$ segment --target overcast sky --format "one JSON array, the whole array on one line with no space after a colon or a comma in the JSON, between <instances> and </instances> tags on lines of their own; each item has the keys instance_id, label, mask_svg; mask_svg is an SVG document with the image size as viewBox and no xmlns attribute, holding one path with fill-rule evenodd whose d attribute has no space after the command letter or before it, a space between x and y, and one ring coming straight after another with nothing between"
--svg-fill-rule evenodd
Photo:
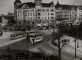
<instances>
[{"instance_id":1,"label":"overcast sky","mask_svg":"<svg viewBox=\"0 0 82 60\"><path fill-rule=\"evenodd\" d=\"M14 10L14 5L13 4L15 0L0 0L0 14L7 14L9 12L13 12ZM58 1L62 4L66 4L77 5L82 5L82 0L47 0L43 0L43 2L48 2L53 1L55 5L57 1ZM20 0L23 2L33 2L35 0Z\"/></svg>"}]
</instances>

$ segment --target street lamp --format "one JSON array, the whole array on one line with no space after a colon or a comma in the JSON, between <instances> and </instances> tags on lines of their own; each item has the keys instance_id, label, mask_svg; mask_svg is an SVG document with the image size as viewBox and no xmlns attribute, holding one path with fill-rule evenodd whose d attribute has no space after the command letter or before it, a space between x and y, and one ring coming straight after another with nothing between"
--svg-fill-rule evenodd
<instances>
[{"instance_id":1,"label":"street lamp","mask_svg":"<svg viewBox=\"0 0 82 60\"><path fill-rule=\"evenodd\" d=\"M59 29L61 28L59 26L58 28L57 37L56 37L58 40L58 48L59 56L59 60L61 60L61 49L60 38L62 35L63 34L61 34Z\"/></svg>"},{"instance_id":2,"label":"street lamp","mask_svg":"<svg viewBox=\"0 0 82 60\"><path fill-rule=\"evenodd\" d=\"M78 26L75 25L75 32L74 30L73 35L75 35L75 41L74 39L75 43L75 60L77 59L77 39L79 35L77 34L80 34L76 31L78 31Z\"/></svg>"}]
</instances>

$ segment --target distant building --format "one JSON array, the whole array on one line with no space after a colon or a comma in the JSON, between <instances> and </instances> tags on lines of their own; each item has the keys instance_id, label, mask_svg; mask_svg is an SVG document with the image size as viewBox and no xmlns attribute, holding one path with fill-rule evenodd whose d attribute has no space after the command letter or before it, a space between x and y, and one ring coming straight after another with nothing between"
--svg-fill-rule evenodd
<instances>
[{"instance_id":1,"label":"distant building","mask_svg":"<svg viewBox=\"0 0 82 60\"><path fill-rule=\"evenodd\" d=\"M53 2L47 3L42 3L42 0L34 0L34 2L29 2L23 3L19 0L15 0L14 5L14 17L16 18L13 18L17 21L17 25L20 26L24 27L25 26L26 28L29 22L33 27L34 25L41 26L45 26L52 25L54 21L61 21L59 22L67 24L71 24L76 20L81 21L82 19L82 6L72 5L68 5L60 4L58 1L56 5L55 6Z\"/></svg>"},{"instance_id":2,"label":"distant building","mask_svg":"<svg viewBox=\"0 0 82 60\"><path fill-rule=\"evenodd\" d=\"M0 25L3 26L7 25L8 21L5 16L0 16Z\"/></svg>"},{"instance_id":3,"label":"distant building","mask_svg":"<svg viewBox=\"0 0 82 60\"><path fill-rule=\"evenodd\" d=\"M0 15L0 29L6 28L9 24L12 24L8 22L10 22L11 19L12 21L14 18L13 14L12 16L10 15Z\"/></svg>"}]
</instances>

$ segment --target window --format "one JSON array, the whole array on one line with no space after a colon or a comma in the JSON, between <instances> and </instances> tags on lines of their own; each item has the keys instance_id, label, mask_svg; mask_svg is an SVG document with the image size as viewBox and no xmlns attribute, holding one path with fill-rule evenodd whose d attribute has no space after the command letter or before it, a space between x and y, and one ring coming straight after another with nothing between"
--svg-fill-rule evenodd
<instances>
[{"instance_id":1,"label":"window","mask_svg":"<svg viewBox=\"0 0 82 60\"><path fill-rule=\"evenodd\" d=\"M40 16L40 13L38 13L38 16Z\"/></svg>"},{"instance_id":2,"label":"window","mask_svg":"<svg viewBox=\"0 0 82 60\"><path fill-rule=\"evenodd\" d=\"M18 19L20 15L18 13Z\"/></svg>"},{"instance_id":3,"label":"window","mask_svg":"<svg viewBox=\"0 0 82 60\"><path fill-rule=\"evenodd\" d=\"M51 19L54 19L54 17L51 17Z\"/></svg>"},{"instance_id":4,"label":"window","mask_svg":"<svg viewBox=\"0 0 82 60\"><path fill-rule=\"evenodd\" d=\"M49 11L49 9L46 10Z\"/></svg>"},{"instance_id":5,"label":"window","mask_svg":"<svg viewBox=\"0 0 82 60\"><path fill-rule=\"evenodd\" d=\"M49 20L49 17L48 18Z\"/></svg>"},{"instance_id":6,"label":"window","mask_svg":"<svg viewBox=\"0 0 82 60\"><path fill-rule=\"evenodd\" d=\"M51 9L51 11L54 11L54 9Z\"/></svg>"},{"instance_id":7,"label":"window","mask_svg":"<svg viewBox=\"0 0 82 60\"><path fill-rule=\"evenodd\" d=\"M45 9L42 10L45 11Z\"/></svg>"},{"instance_id":8,"label":"window","mask_svg":"<svg viewBox=\"0 0 82 60\"><path fill-rule=\"evenodd\" d=\"M31 15L32 17L32 12Z\"/></svg>"},{"instance_id":9,"label":"window","mask_svg":"<svg viewBox=\"0 0 82 60\"><path fill-rule=\"evenodd\" d=\"M37 18L40 19L40 17Z\"/></svg>"},{"instance_id":10,"label":"window","mask_svg":"<svg viewBox=\"0 0 82 60\"><path fill-rule=\"evenodd\" d=\"M54 15L54 13L51 13L51 15Z\"/></svg>"},{"instance_id":11,"label":"window","mask_svg":"<svg viewBox=\"0 0 82 60\"><path fill-rule=\"evenodd\" d=\"M33 13L33 16L35 16L35 13Z\"/></svg>"},{"instance_id":12,"label":"window","mask_svg":"<svg viewBox=\"0 0 82 60\"><path fill-rule=\"evenodd\" d=\"M49 16L49 13L48 14Z\"/></svg>"},{"instance_id":13,"label":"window","mask_svg":"<svg viewBox=\"0 0 82 60\"><path fill-rule=\"evenodd\" d=\"M32 20L32 17L31 18Z\"/></svg>"}]
</instances>

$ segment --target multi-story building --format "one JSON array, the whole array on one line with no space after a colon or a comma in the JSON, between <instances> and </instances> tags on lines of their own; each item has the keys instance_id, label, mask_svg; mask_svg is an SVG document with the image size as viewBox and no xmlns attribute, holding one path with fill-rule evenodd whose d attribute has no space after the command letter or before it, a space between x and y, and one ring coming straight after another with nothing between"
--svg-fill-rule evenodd
<instances>
[{"instance_id":1,"label":"multi-story building","mask_svg":"<svg viewBox=\"0 0 82 60\"><path fill-rule=\"evenodd\" d=\"M56 18L57 22L58 20L62 22L62 23L66 23L71 24L69 23L74 24L79 24L81 22L82 18L82 6L74 5L69 5L59 4L59 3L58 1L56 5L55 6Z\"/></svg>"},{"instance_id":2,"label":"multi-story building","mask_svg":"<svg viewBox=\"0 0 82 60\"><path fill-rule=\"evenodd\" d=\"M29 23L33 24L32 25L36 24L34 25L40 25L38 26L42 25L41 26L51 25L49 24L53 23L53 21L55 18L55 10L54 3L53 2L47 3L42 3L42 0L35 0L33 4L33 2L22 3L20 0L16 0L14 3L15 19L16 21L17 19L18 25L22 24L22 25L26 24L25 25Z\"/></svg>"},{"instance_id":3,"label":"multi-story building","mask_svg":"<svg viewBox=\"0 0 82 60\"><path fill-rule=\"evenodd\" d=\"M58 1L56 5L55 6L53 2L47 3L42 3L42 0L34 0L34 2L29 2L23 3L19 0L16 0L14 3L14 11L15 15L14 13L15 16L15 20L17 20L17 25L20 26L25 26L25 27L30 23L33 27L37 25L38 26L45 26L53 24L54 21L61 21L62 23L66 23L71 24L69 23L73 24L71 23L76 24L77 24L81 22L82 18L82 6L72 5L68 5L60 4Z\"/></svg>"}]
</instances>

